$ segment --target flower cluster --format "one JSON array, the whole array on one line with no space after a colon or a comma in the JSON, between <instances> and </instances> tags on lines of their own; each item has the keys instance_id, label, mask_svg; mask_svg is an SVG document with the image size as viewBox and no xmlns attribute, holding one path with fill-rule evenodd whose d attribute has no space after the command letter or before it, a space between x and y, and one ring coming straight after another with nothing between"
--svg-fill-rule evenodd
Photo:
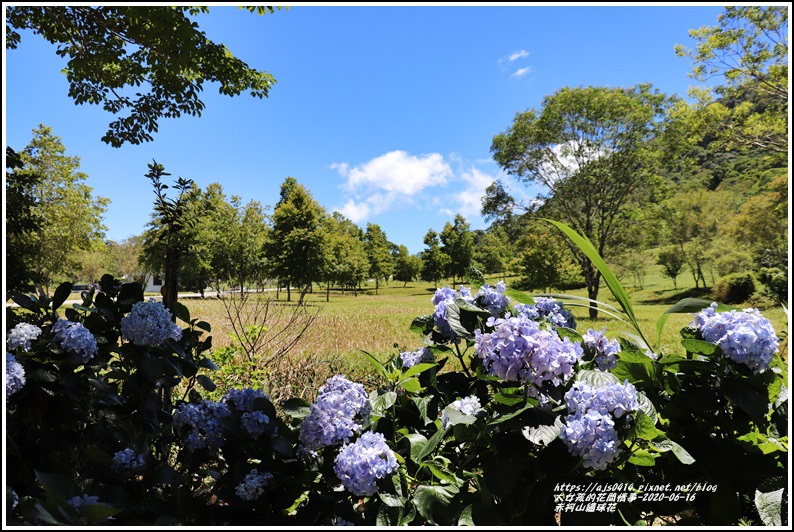
<instances>
[{"instance_id":1,"label":"flower cluster","mask_svg":"<svg viewBox=\"0 0 794 532\"><path fill-rule=\"evenodd\" d=\"M367 394L362 385L348 380L341 375L337 375L328 379L326 383L319 390L316 402L311 405L309 415L302 421L299 438L307 449L313 451L324 447L348 442L353 435L361 430L363 422L369 418L371 408Z\"/></svg>"},{"instance_id":2,"label":"flower cluster","mask_svg":"<svg viewBox=\"0 0 794 532\"><path fill-rule=\"evenodd\" d=\"M489 311L492 316L498 316L509 306L509 297L504 295L506 285L503 281L499 281L493 288L486 284L481 287L474 298L475 304Z\"/></svg>"},{"instance_id":3,"label":"flower cluster","mask_svg":"<svg viewBox=\"0 0 794 532\"><path fill-rule=\"evenodd\" d=\"M433 316L435 326L443 337L451 339L456 342L457 336L447 320L447 307L450 303L454 303L458 296L457 292L448 286L444 286L446 287L437 289L432 299L435 309Z\"/></svg>"},{"instance_id":4,"label":"flower cluster","mask_svg":"<svg viewBox=\"0 0 794 532\"><path fill-rule=\"evenodd\" d=\"M121 451L119 451L113 456L112 463L112 469L118 473L133 473L141 471L144 467L145 463L143 454L136 454L133 449L128 448Z\"/></svg>"},{"instance_id":5,"label":"flower cluster","mask_svg":"<svg viewBox=\"0 0 794 532\"><path fill-rule=\"evenodd\" d=\"M436 360L428 347L422 347L414 351L408 352L401 352L400 357L402 361L402 367L405 369L410 368L420 363L431 363Z\"/></svg>"},{"instance_id":6,"label":"flower cluster","mask_svg":"<svg viewBox=\"0 0 794 532\"><path fill-rule=\"evenodd\" d=\"M779 340L770 321L762 316L758 309L750 308L740 311L732 310L728 312L716 312L717 303L713 303L708 307L696 314L690 326L698 329L705 340L718 346L733 361L746 365L756 373L761 373L770 368L772 358L778 348Z\"/></svg>"},{"instance_id":7,"label":"flower cluster","mask_svg":"<svg viewBox=\"0 0 794 532\"><path fill-rule=\"evenodd\" d=\"M17 362L13 354L6 353L6 397L8 398L20 390L24 385L26 381L24 367L18 362Z\"/></svg>"},{"instance_id":8,"label":"flower cluster","mask_svg":"<svg viewBox=\"0 0 794 532\"><path fill-rule=\"evenodd\" d=\"M205 448L213 450L223 444L224 439L221 423L223 419L228 417L232 414L226 404L204 400L200 404L187 403L181 404L176 410L173 417L174 426L177 428L190 427L186 439L186 445L188 449L194 451Z\"/></svg>"},{"instance_id":9,"label":"flower cluster","mask_svg":"<svg viewBox=\"0 0 794 532\"><path fill-rule=\"evenodd\" d=\"M264 493L264 489L273 477L272 473L266 472L260 474L257 469L252 469L244 478L242 482L236 488L235 492L242 500L251 501L255 500Z\"/></svg>"},{"instance_id":10,"label":"flower cluster","mask_svg":"<svg viewBox=\"0 0 794 532\"><path fill-rule=\"evenodd\" d=\"M463 399L459 399L452 402L449 406L458 410L462 413L467 415L474 416L482 409L479 399L476 395L472 395ZM442 428L447 428L450 421L445 409L442 413L441 418Z\"/></svg>"},{"instance_id":11,"label":"flower cluster","mask_svg":"<svg viewBox=\"0 0 794 532\"><path fill-rule=\"evenodd\" d=\"M611 384L596 388L585 383L575 382L564 398L570 414L566 419L560 436L567 445L572 454L583 458L585 467L590 467L597 470L603 470L621 453L620 442L615 426L615 419L620 418L626 414L638 410L637 392L634 386L627 381L623 384Z\"/></svg>"},{"instance_id":12,"label":"flower cluster","mask_svg":"<svg viewBox=\"0 0 794 532\"><path fill-rule=\"evenodd\" d=\"M344 445L335 459L334 471L346 489L357 496L369 496L374 494L376 490L376 481L394 472L398 467L396 456L387 444L385 438L382 434L369 431L361 435L356 442Z\"/></svg>"},{"instance_id":13,"label":"flower cluster","mask_svg":"<svg viewBox=\"0 0 794 532\"><path fill-rule=\"evenodd\" d=\"M504 319L489 318L486 325L495 329L490 333L482 333L479 329L475 330L475 352L483 361L485 368L489 373L507 381L529 382L539 387L548 381L556 387L568 381L573 374L575 365L581 357L582 351L581 345L570 341L568 337L561 339L555 330L541 329L538 323L523 314L513 317L508 314Z\"/></svg>"},{"instance_id":14,"label":"flower cluster","mask_svg":"<svg viewBox=\"0 0 794 532\"><path fill-rule=\"evenodd\" d=\"M98 496L88 495L85 494L81 496L76 496L69 499L66 502L76 510L80 510L83 505L99 504L100 502Z\"/></svg>"},{"instance_id":15,"label":"flower cluster","mask_svg":"<svg viewBox=\"0 0 794 532\"><path fill-rule=\"evenodd\" d=\"M621 351L620 345L617 340L608 340L605 335L606 328L601 331L597 331L589 328L584 336L583 334L583 344L585 348L595 351L595 362L598 369L602 371L607 371L617 366L617 353Z\"/></svg>"},{"instance_id":16,"label":"flower cluster","mask_svg":"<svg viewBox=\"0 0 794 532\"><path fill-rule=\"evenodd\" d=\"M30 351L31 347L31 341L35 340L42 332L40 328L34 325L27 323L18 323L13 329L9 331L7 341L7 349L12 350L21 347L25 351Z\"/></svg>"},{"instance_id":17,"label":"flower cluster","mask_svg":"<svg viewBox=\"0 0 794 532\"><path fill-rule=\"evenodd\" d=\"M254 409L254 401L258 399L268 399L267 395L260 390L251 388L237 389L232 388L222 397L221 402L241 413L242 411L241 422L244 429L252 436L256 438L267 432L270 437L275 436L277 428L269 426L271 419L262 412Z\"/></svg>"},{"instance_id":18,"label":"flower cluster","mask_svg":"<svg viewBox=\"0 0 794 532\"><path fill-rule=\"evenodd\" d=\"M548 321L554 327L565 327L575 329L576 325L575 318L568 310L564 309L562 303L557 302L554 298L536 297L534 305L520 304L515 306L516 311L520 314L524 314L531 319Z\"/></svg>"},{"instance_id":19,"label":"flower cluster","mask_svg":"<svg viewBox=\"0 0 794 532\"><path fill-rule=\"evenodd\" d=\"M151 298L148 302L139 301L134 304L130 312L121 321L121 327L122 337L138 346L158 347L164 344L167 339L180 340L182 335L182 330L176 324L171 321L171 313L162 303Z\"/></svg>"},{"instance_id":20,"label":"flower cluster","mask_svg":"<svg viewBox=\"0 0 794 532\"><path fill-rule=\"evenodd\" d=\"M96 340L90 331L81 324L61 318L52 326L53 339L50 341L62 349L81 358L82 362L86 363L98 353L98 348Z\"/></svg>"}]
</instances>

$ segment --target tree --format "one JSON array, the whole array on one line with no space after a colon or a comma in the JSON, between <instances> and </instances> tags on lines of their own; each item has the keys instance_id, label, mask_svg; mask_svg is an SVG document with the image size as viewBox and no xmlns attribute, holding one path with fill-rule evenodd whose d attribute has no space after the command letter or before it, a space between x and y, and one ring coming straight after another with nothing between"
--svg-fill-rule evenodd
<instances>
[{"instance_id":1,"label":"tree","mask_svg":"<svg viewBox=\"0 0 794 532\"><path fill-rule=\"evenodd\" d=\"M67 156L61 138L52 134L52 129L42 124L33 130L33 138L28 146L19 155L22 166L14 172L34 183L28 189L34 203L30 208L30 214L41 222L36 231L27 231L25 244L34 252L33 270L46 287L59 275L75 270L76 266L75 255L79 250L91 250L102 244L105 228L102 223L102 216L110 199L93 196L93 189L84 183L88 175L79 171L80 161L78 157Z\"/></svg>"},{"instance_id":2,"label":"tree","mask_svg":"<svg viewBox=\"0 0 794 532\"><path fill-rule=\"evenodd\" d=\"M421 279L428 282L432 281L437 289L438 281L443 279L451 258L442 251L438 235L431 227L426 234L423 241L426 246L425 250L419 254L423 264L421 272Z\"/></svg>"},{"instance_id":3,"label":"tree","mask_svg":"<svg viewBox=\"0 0 794 532\"><path fill-rule=\"evenodd\" d=\"M453 223L446 223L440 235L442 246L442 250L450 259L447 269L448 275L453 277L453 284L456 277L465 278L467 269L471 266L474 253L474 244L473 237L468 223L462 215L456 213Z\"/></svg>"},{"instance_id":4,"label":"tree","mask_svg":"<svg viewBox=\"0 0 794 532\"><path fill-rule=\"evenodd\" d=\"M506 231L500 226L492 226L488 231L484 233L480 241L476 243L474 254L474 260L482 266L486 273L499 273L505 271L508 260L512 252L508 235Z\"/></svg>"},{"instance_id":5,"label":"tree","mask_svg":"<svg viewBox=\"0 0 794 532\"><path fill-rule=\"evenodd\" d=\"M394 270L394 259L390 252L392 245L388 240L385 233L378 224L368 223L364 240L368 259L370 267L369 274L376 280L376 294L378 293L379 283L380 279L388 280Z\"/></svg>"},{"instance_id":6,"label":"tree","mask_svg":"<svg viewBox=\"0 0 794 532\"><path fill-rule=\"evenodd\" d=\"M143 252L143 247L144 239L143 235L135 235L127 238L118 242L112 241L107 242L108 252L111 257L110 261L112 265L111 267L119 277L127 281L137 282L142 286L146 286L150 277L155 273L161 273L161 270L154 272L145 267L141 260L141 256Z\"/></svg>"},{"instance_id":7,"label":"tree","mask_svg":"<svg viewBox=\"0 0 794 532\"><path fill-rule=\"evenodd\" d=\"M364 230L335 210L327 220L327 231L331 241L331 262L328 272L328 282L336 283L342 287L354 290L354 294L358 295L356 289L366 278L370 269L364 239Z\"/></svg>"},{"instance_id":8,"label":"tree","mask_svg":"<svg viewBox=\"0 0 794 532\"><path fill-rule=\"evenodd\" d=\"M717 87L713 91L694 88L692 94L698 98L697 117L702 133L716 136L722 149L728 149L757 146L773 152L788 153L788 6L728 6L718 17L718 25L690 30L689 35L698 42L693 50L677 44L675 50L678 56L691 58L695 65L689 76L703 82L718 76L724 76L725 84ZM756 92L768 102L758 110L743 93ZM743 100L739 106L726 105L725 100ZM714 102L714 93L722 99Z\"/></svg>"},{"instance_id":9,"label":"tree","mask_svg":"<svg viewBox=\"0 0 794 532\"><path fill-rule=\"evenodd\" d=\"M326 276L327 269L330 263L330 242L324 226L327 214L320 204L314 200L309 192L292 177L287 177L281 187L280 198L275 207L272 217L271 237L265 247L265 255L269 263L270 272L279 279L279 283L287 286L288 301L291 300L291 285L301 290L299 304L303 303L304 296L314 282L322 281Z\"/></svg>"},{"instance_id":10,"label":"tree","mask_svg":"<svg viewBox=\"0 0 794 532\"><path fill-rule=\"evenodd\" d=\"M6 287L7 291L27 292L34 289L34 285L43 281L34 268L38 249L30 245L31 237L40 230L43 220L36 208L38 204L35 195L35 189L41 182L41 177L33 173L21 173L17 170L24 166L19 154L10 147L6 147L6 177L5 186L6 194L5 217Z\"/></svg>"},{"instance_id":11,"label":"tree","mask_svg":"<svg viewBox=\"0 0 794 532\"><path fill-rule=\"evenodd\" d=\"M212 42L191 18L210 11L208 7L132 6L11 6L6 8L6 48L13 50L21 44L21 30L31 30L57 46L56 55L69 58L65 72L70 86L69 95L78 104L102 105L104 110L119 117L111 123L102 141L118 148L126 142L137 144L153 140L151 133L158 131L158 119L180 117L183 113L199 117L205 105L199 98L204 82L218 82L221 95L234 96L247 92L258 98L266 97L275 80L270 74L252 68L232 54L224 45ZM249 8L261 14L275 11L272 7Z\"/></svg>"},{"instance_id":12,"label":"tree","mask_svg":"<svg viewBox=\"0 0 794 532\"><path fill-rule=\"evenodd\" d=\"M517 114L511 127L493 138L491 150L495 160L507 173L524 182L535 182L548 188L551 198L546 198L567 224L591 240L602 257L606 256L620 228L619 217L622 210L632 199L650 195L659 182L654 171L662 151L653 141L662 129L665 111L672 101L645 84L629 88L610 88L598 87L564 88L544 98L542 109ZM582 269L590 298L597 301L600 273L580 250L568 242ZM590 308L591 319L597 317L597 306L593 303Z\"/></svg>"},{"instance_id":13,"label":"tree","mask_svg":"<svg viewBox=\"0 0 794 532\"><path fill-rule=\"evenodd\" d=\"M394 271L394 278L395 280L404 282L404 288L408 282L412 281L418 277L421 271L422 265L421 259L415 255L411 255L407 247L403 245L398 245L392 251L395 266Z\"/></svg>"},{"instance_id":14,"label":"tree","mask_svg":"<svg viewBox=\"0 0 794 532\"><path fill-rule=\"evenodd\" d=\"M673 280L675 290L677 290L677 277L683 270L686 265L685 259L682 253L674 248L668 248L659 252L658 257L657 264L661 266L663 275Z\"/></svg>"}]
</instances>

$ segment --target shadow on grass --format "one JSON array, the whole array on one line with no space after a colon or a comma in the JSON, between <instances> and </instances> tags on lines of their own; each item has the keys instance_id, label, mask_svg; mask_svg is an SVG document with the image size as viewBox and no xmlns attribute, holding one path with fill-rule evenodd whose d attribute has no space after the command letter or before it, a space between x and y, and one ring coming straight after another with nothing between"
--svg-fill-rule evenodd
<instances>
[{"instance_id":1,"label":"shadow on grass","mask_svg":"<svg viewBox=\"0 0 794 532\"><path fill-rule=\"evenodd\" d=\"M641 303L648 304L657 304L661 305L666 304L672 305L685 298L698 298L707 299L711 293L711 288L691 288L686 290L677 290L673 289L652 291L648 296L642 299Z\"/></svg>"}]
</instances>

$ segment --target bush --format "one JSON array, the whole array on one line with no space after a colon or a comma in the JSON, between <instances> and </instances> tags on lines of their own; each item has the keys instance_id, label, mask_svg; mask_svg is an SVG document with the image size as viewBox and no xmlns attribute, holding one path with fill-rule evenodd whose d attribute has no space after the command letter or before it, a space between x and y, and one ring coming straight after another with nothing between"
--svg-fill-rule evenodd
<instances>
[{"instance_id":1,"label":"bush","mask_svg":"<svg viewBox=\"0 0 794 532\"><path fill-rule=\"evenodd\" d=\"M712 291L712 295L715 300L721 302L728 304L739 304L745 301L756 292L755 282L751 273L747 272L726 275L718 280Z\"/></svg>"},{"instance_id":2,"label":"bush","mask_svg":"<svg viewBox=\"0 0 794 532\"><path fill-rule=\"evenodd\" d=\"M788 302L788 273L784 270L772 267L766 268L760 268L758 275L760 283L764 286L764 292L766 296L771 298L778 302Z\"/></svg>"}]
</instances>

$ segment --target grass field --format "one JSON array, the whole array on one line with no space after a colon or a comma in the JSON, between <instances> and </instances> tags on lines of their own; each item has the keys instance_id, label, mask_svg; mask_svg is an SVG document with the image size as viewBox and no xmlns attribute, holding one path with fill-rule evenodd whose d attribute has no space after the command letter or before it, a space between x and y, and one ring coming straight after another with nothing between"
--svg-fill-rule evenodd
<instances>
[{"instance_id":1,"label":"grass field","mask_svg":"<svg viewBox=\"0 0 794 532\"><path fill-rule=\"evenodd\" d=\"M402 283L392 282L388 285L382 283L376 296L373 283L364 287L357 297L350 293L332 292L327 303L325 291L307 294L306 301L309 312L318 312L315 321L289 353L283 365L272 364L268 375L273 385L277 381L285 392L288 383L291 393L308 396L333 373L342 372L363 381L372 379L371 369L361 351L366 351L383 361L403 350L413 350L421 346L421 338L408 329L415 316L433 313L431 299L435 290L433 283L413 282L404 287ZM640 326L646 337L656 348L656 322L665 310L684 297L710 298L709 290L695 290L693 280L685 275L678 277L678 290L673 290L673 283L654 268L650 269L642 289L633 288L630 282L622 281L629 295ZM223 304L217 300L182 300L193 316L207 321L213 325L213 346L217 348L233 345L229 324ZM625 324L603 314L594 321L589 319L587 309L569 307L577 320L577 331L584 333L588 328L601 329L606 328L610 337L622 332L631 332ZM670 315L663 331L660 344L662 352L680 352L680 329L692 320L691 314ZM788 317L780 305L759 305L761 312L772 322L781 341L781 355L787 360ZM617 306L610 292L602 282L599 300ZM586 291L582 289L564 292L568 295L586 296ZM281 293L279 306L286 305L286 294ZM492 284L501 278L489 276L486 281ZM508 288L516 279L506 278ZM241 384L245 384L245 376L240 374ZM438 285L452 284L450 279ZM277 327L277 323L267 323L272 327ZM246 363L241 358L235 363ZM286 375L274 375L280 371ZM266 352L259 356L267 358Z\"/></svg>"}]
</instances>

